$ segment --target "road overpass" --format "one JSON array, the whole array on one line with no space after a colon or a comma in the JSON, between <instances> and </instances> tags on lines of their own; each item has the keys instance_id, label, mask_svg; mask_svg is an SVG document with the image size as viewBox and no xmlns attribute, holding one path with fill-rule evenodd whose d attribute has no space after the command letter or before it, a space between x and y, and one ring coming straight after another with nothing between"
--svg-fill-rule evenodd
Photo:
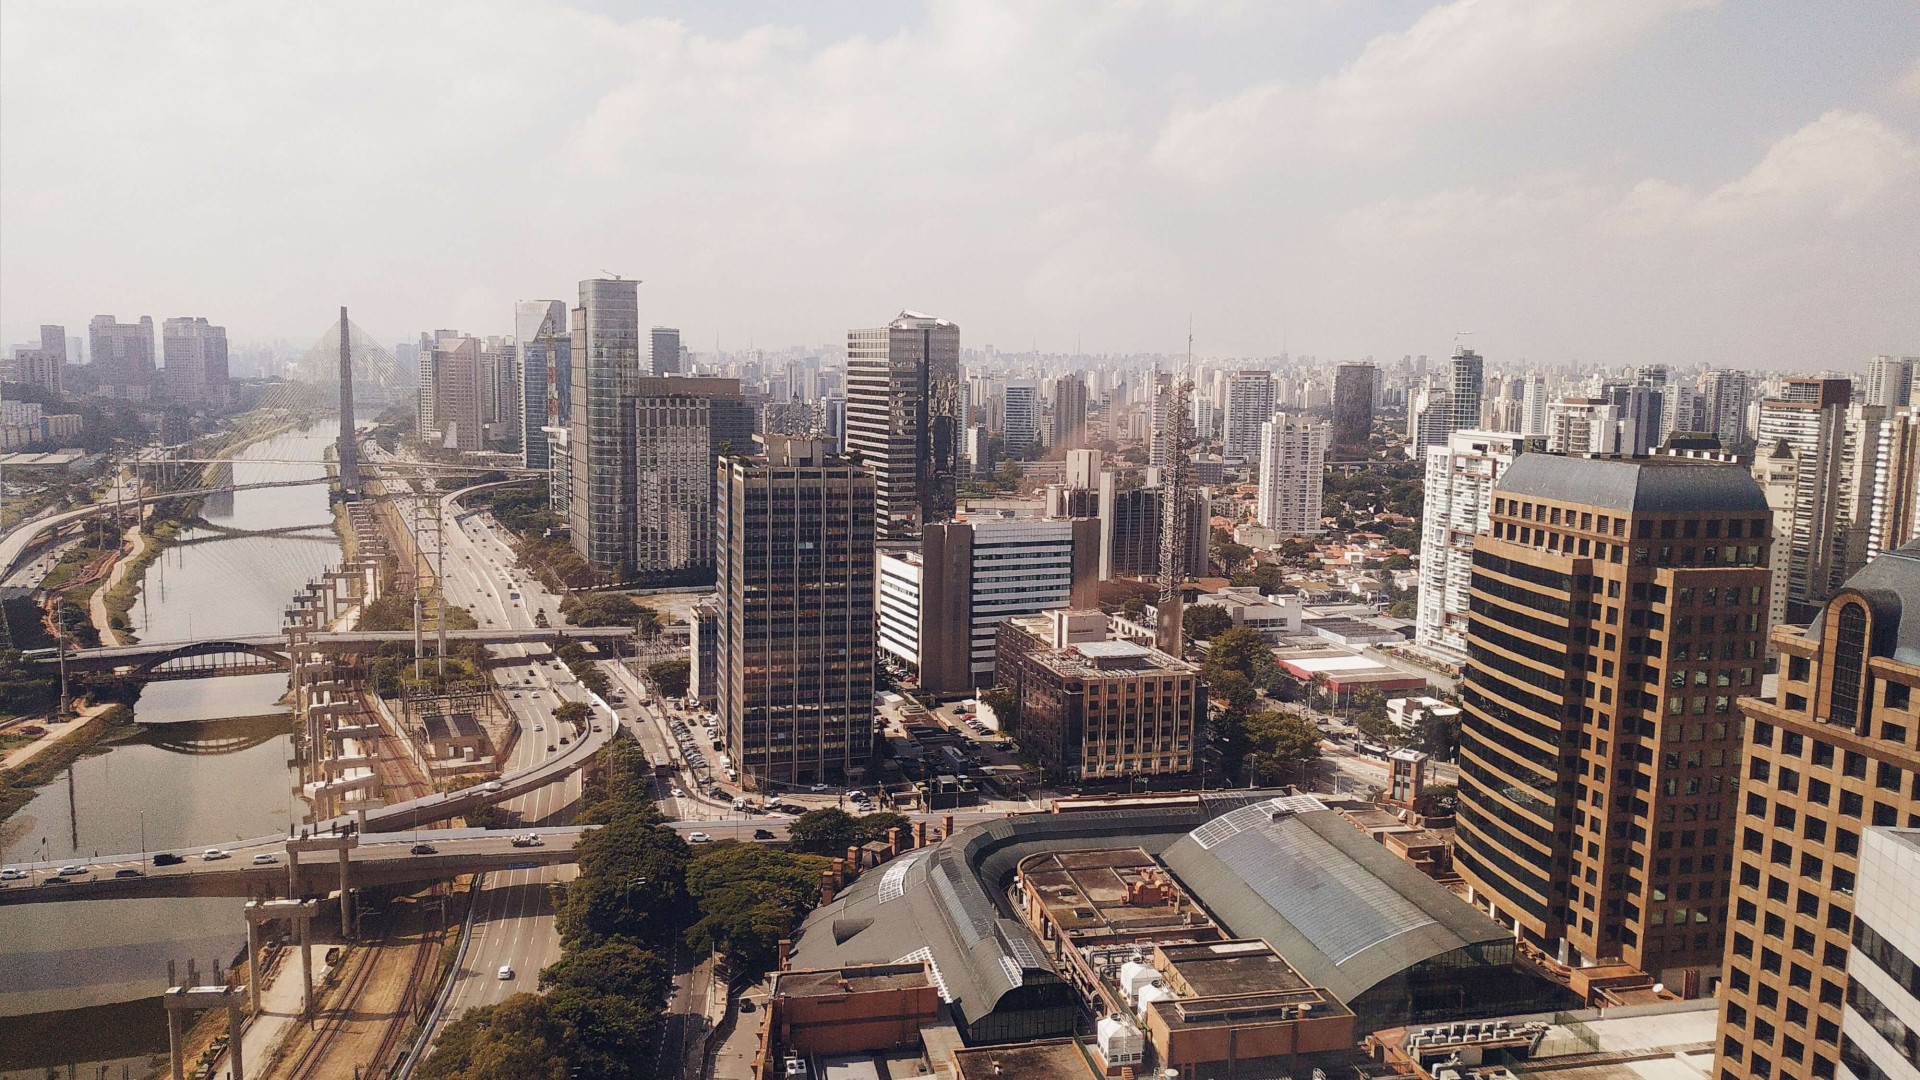
<instances>
[{"instance_id":1,"label":"road overpass","mask_svg":"<svg viewBox=\"0 0 1920 1080\"><path fill-rule=\"evenodd\" d=\"M68 651L65 658L69 670L111 672L130 667L143 676L165 678L155 671L166 664L199 658L207 663L183 666L173 677L198 677L228 673L223 667L248 665L236 658L246 655L283 669L288 666L284 634L229 637L196 641L145 642L133 645ZM449 630L445 636L449 644L536 644L561 639L608 643L633 637L632 627L563 627L550 628ZM326 654L368 652L388 644L412 644L412 630L400 631L346 631L313 633L306 640L312 651ZM48 665L59 665L57 650L43 649L26 653L29 658Z\"/></svg>"}]
</instances>

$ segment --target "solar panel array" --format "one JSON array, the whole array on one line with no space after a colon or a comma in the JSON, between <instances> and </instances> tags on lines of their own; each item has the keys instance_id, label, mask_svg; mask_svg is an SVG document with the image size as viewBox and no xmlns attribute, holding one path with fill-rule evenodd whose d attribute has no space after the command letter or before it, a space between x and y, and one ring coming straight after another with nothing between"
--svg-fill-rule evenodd
<instances>
[{"instance_id":1,"label":"solar panel array","mask_svg":"<svg viewBox=\"0 0 1920 1080\"><path fill-rule=\"evenodd\" d=\"M883 873L878 890L877 902L883 903L900 898L904 893L906 875L919 858L919 853L913 853L893 861Z\"/></svg>"},{"instance_id":2,"label":"solar panel array","mask_svg":"<svg viewBox=\"0 0 1920 1080\"><path fill-rule=\"evenodd\" d=\"M1234 869L1245 883L1335 964L1340 964L1372 946L1437 921L1303 823L1288 817L1275 821L1266 819L1225 839L1214 857Z\"/></svg>"}]
</instances>

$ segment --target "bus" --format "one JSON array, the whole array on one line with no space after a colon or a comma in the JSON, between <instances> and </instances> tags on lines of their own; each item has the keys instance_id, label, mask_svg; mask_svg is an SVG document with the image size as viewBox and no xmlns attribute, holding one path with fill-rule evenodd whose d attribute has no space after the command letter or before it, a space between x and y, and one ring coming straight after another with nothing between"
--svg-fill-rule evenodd
<instances>
[{"instance_id":1,"label":"bus","mask_svg":"<svg viewBox=\"0 0 1920 1080\"><path fill-rule=\"evenodd\" d=\"M654 774L659 777L673 777L676 771L669 756L663 753L653 753L651 757Z\"/></svg>"}]
</instances>

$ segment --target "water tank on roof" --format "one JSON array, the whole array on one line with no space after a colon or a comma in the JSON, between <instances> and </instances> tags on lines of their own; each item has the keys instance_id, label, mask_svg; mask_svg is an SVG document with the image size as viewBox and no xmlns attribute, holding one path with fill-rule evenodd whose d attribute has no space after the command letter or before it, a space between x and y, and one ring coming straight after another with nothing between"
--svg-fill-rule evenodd
<instances>
[{"instance_id":1,"label":"water tank on roof","mask_svg":"<svg viewBox=\"0 0 1920 1080\"><path fill-rule=\"evenodd\" d=\"M1096 1024L1096 1040L1103 1058L1109 1068L1139 1064L1143 1061L1145 1040L1142 1034L1134 1025L1118 1015L1102 1017Z\"/></svg>"},{"instance_id":2,"label":"water tank on roof","mask_svg":"<svg viewBox=\"0 0 1920 1080\"><path fill-rule=\"evenodd\" d=\"M1144 1018L1153 1003L1162 1000L1168 999L1174 996L1164 985L1157 982L1139 988L1136 1000L1136 1015Z\"/></svg>"},{"instance_id":3,"label":"water tank on roof","mask_svg":"<svg viewBox=\"0 0 1920 1080\"><path fill-rule=\"evenodd\" d=\"M1139 990L1160 980L1159 974L1152 966L1139 961L1129 961L1121 966L1117 982L1126 1001L1130 1004L1135 1004Z\"/></svg>"}]
</instances>

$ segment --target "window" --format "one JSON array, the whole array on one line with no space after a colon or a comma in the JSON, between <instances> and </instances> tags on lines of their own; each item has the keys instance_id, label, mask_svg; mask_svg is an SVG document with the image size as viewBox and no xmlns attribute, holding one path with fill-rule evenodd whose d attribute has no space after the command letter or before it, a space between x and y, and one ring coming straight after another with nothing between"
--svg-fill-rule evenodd
<instances>
[{"instance_id":1,"label":"window","mask_svg":"<svg viewBox=\"0 0 1920 1080\"><path fill-rule=\"evenodd\" d=\"M1867 615L1863 604L1848 602L1838 612L1828 718L1833 723L1852 727L1857 726L1866 652Z\"/></svg>"}]
</instances>

